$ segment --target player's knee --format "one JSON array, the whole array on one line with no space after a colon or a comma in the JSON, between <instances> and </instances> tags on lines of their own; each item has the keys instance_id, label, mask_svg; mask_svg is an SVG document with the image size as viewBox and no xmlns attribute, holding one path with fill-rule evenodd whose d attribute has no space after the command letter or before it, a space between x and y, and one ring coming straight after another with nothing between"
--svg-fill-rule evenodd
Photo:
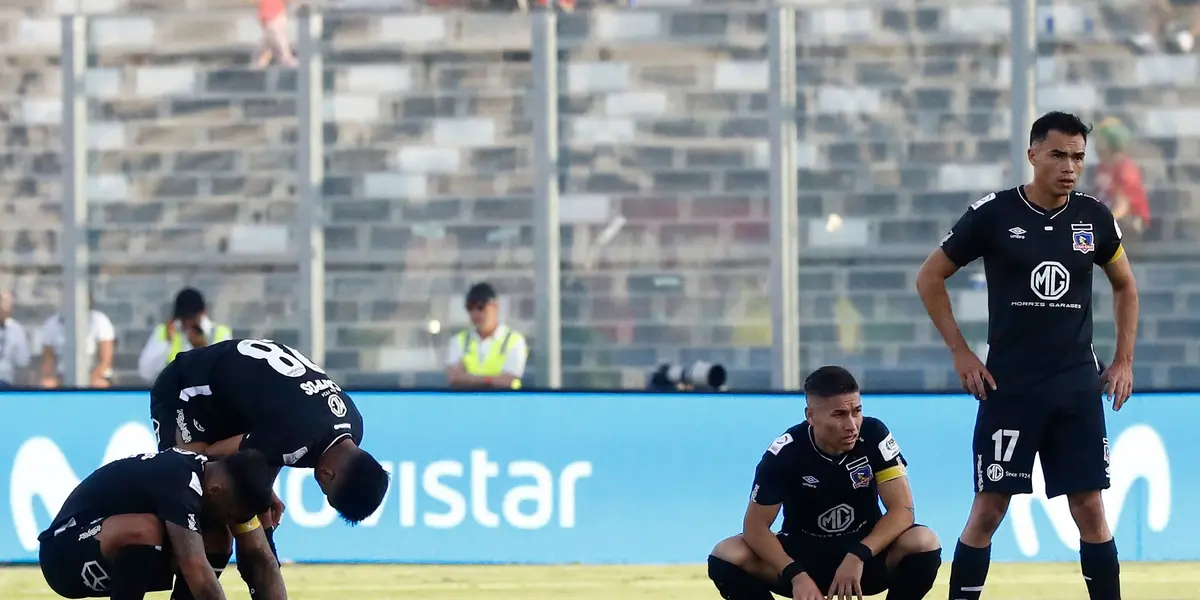
<instances>
[{"instance_id":1,"label":"player's knee","mask_svg":"<svg viewBox=\"0 0 1200 600\"><path fill-rule=\"evenodd\" d=\"M1101 494L1098 490L1073 494L1068 495L1068 503L1072 516L1078 527L1082 536L1087 537L1091 534L1103 536L1107 534L1108 526L1105 515Z\"/></svg>"},{"instance_id":2,"label":"player's knee","mask_svg":"<svg viewBox=\"0 0 1200 600\"><path fill-rule=\"evenodd\" d=\"M934 551L939 551L942 547L940 540L933 530L924 526L916 526L909 529L897 539L896 543L900 552L906 555L922 553Z\"/></svg>"},{"instance_id":3,"label":"player's knee","mask_svg":"<svg viewBox=\"0 0 1200 600\"><path fill-rule=\"evenodd\" d=\"M723 598L742 600L773 600L769 584L757 578L740 566L711 554L708 559L708 576Z\"/></svg>"},{"instance_id":4,"label":"player's knee","mask_svg":"<svg viewBox=\"0 0 1200 600\"><path fill-rule=\"evenodd\" d=\"M974 533L990 535L996 531L1006 514L1010 498L1009 496L992 493L980 493L975 496L967 526L967 530Z\"/></svg>"},{"instance_id":5,"label":"player's knee","mask_svg":"<svg viewBox=\"0 0 1200 600\"><path fill-rule=\"evenodd\" d=\"M102 554L106 556L114 556L122 548L130 546L162 546L165 535L163 523L155 515L147 514L127 514L108 517L101 525L101 530L96 534L96 538L100 541Z\"/></svg>"},{"instance_id":6,"label":"player's knee","mask_svg":"<svg viewBox=\"0 0 1200 600\"><path fill-rule=\"evenodd\" d=\"M715 557L739 567L743 567L751 562L755 556L748 544L744 541L743 537L739 534L723 540L716 545L710 553L712 557Z\"/></svg>"}]
</instances>

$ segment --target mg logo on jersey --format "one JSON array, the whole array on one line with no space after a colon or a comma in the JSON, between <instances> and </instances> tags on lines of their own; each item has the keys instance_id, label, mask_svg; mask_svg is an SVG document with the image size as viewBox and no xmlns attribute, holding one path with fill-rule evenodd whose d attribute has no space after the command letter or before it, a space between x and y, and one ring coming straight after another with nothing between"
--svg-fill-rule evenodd
<instances>
[{"instance_id":1,"label":"mg logo on jersey","mask_svg":"<svg viewBox=\"0 0 1200 600\"><path fill-rule=\"evenodd\" d=\"M818 526L824 531L828 533L840 533L846 531L853 523L855 519L855 513L853 508L847 504L843 503L828 510L819 516L818 521Z\"/></svg>"},{"instance_id":2,"label":"mg logo on jersey","mask_svg":"<svg viewBox=\"0 0 1200 600\"><path fill-rule=\"evenodd\" d=\"M1045 301L1055 301L1060 299L1066 294L1070 287L1070 274L1066 267L1057 261L1043 261L1032 271L1030 279L1030 287L1038 298Z\"/></svg>"}]
</instances>

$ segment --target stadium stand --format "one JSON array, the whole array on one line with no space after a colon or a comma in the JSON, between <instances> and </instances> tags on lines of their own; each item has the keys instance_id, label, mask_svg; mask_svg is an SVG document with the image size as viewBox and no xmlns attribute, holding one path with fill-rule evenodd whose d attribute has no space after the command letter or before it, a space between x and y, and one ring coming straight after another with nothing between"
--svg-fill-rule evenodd
<instances>
[{"instance_id":1,"label":"stadium stand","mask_svg":"<svg viewBox=\"0 0 1200 600\"><path fill-rule=\"evenodd\" d=\"M637 387L658 361L710 360L728 365L734 388L767 387L770 350L765 15L760 5L645 1L635 9L600 9L560 15L564 384L574 387ZM440 385L443 342L463 320L460 295L473 280L488 279L508 298L506 320L533 332L530 49L529 15L498 12L358 13L329 11L325 28L328 367L348 386ZM801 3L798 13L798 175L802 221L802 358L805 365L840 363L860 374L869 389L954 389L958 382L912 287L916 267L969 202L1008 183L1008 16L1003 2L892 2ZM90 102L92 287L96 302L119 327L118 381L136 386L136 353L177 289L189 284L206 291L216 315L243 334L296 342L295 269L287 230L295 208L296 73L248 68L260 34L254 11L241 0L78 0L93 15ZM1135 31L1133 9L1087 2L1041 8L1040 110L1063 107L1096 119L1118 116L1141 138L1136 153L1148 180L1156 221L1132 252L1142 288L1142 333L1136 377L1140 387L1199 386L1200 268L1194 261L1200 228L1196 150L1200 145L1200 66L1196 55L1134 55L1122 40ZM24 322L37 324L57 309L61 174L57 12L71 2L19 0L0 10L0 113L4 119L0 187L0 284L12 284ZM986 304L969 273L952 280L971 340L985 338ZM1098 355L1111 356L1111 312L1106 298L1096 308Z\"/></svg>"}]
</instances>

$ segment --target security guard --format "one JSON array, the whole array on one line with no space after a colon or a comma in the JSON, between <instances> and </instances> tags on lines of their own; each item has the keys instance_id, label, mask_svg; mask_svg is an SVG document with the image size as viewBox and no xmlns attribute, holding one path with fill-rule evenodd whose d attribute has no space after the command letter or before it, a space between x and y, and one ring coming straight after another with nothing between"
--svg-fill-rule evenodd
<instances>
[{"instance_id":1,"label":"security guard","mask_svg":"<svg viewBox=\"0 0 1200 600\"><path fill-rule=\"evenodd\" d=\"M211 344L232 339L232 330L227 326L213 322L207 315L205 298L197 289L185 288L176 296L172 319L156 328L151 334L140 355L138 368L140 376L148 383L153 383L162 369L174 360L179 353Z\"/></svg>"},{"instance_id":2,"label":"security guard","mask_svg":"<svg viewBox=\"0 0 1200 600\"><path fill-rule=\"evenodd\" d=\"M475 328L460 332L451 339L448 350L446 371L449 385L455 388L465 388L520 389L528 353L528 349L524 335L499 323L497 296L493 287L487 283L478 283L470 288L466 297L466 309Z\"/></svg>"}]
</instances>

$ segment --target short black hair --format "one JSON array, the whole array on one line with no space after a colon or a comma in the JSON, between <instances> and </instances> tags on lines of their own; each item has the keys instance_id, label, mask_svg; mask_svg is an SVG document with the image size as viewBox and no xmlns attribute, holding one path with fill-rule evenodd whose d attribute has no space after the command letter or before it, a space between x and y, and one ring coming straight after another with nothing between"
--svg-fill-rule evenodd
<instances>
[{"instance_id":1,"label":"short black hair","mask_svg":"<svg viewBox=\"0 0 1200 600\"><path fill-rule=\"evenodd\" d=\"M497 293L493 286L486 282L481 282L472 286L468 291L466 297L466 302L468 305L478 303L482 304L497 299Z\"/></svg>"},{"instance_id":2,"label":"short black hair","mask_svg":"<svg viewBox=\"0 0 1200 600\"><path fill-rule=\"evenodd\" d=\"M190 319L206 311L206 302L201 292L193 288L185 288L177 294L174 304L173 317L179 319Z\"/></svg>"},{"instance_id":3,"label":"short black hair","mask_svg":"<svg viewBox=\"0 0 1200 600\"><path fill-rule=\"evenodd\" d=\"M337 510L340 516L350 524L355 525L367 518L378 509L387 493L390 478L388 473L372 455L361 449L351 456L343 472L339 473L338 478L344 478L328 497L330 505Z\"/></svg>"},{"instance_id":4,"label":"short black hair","mask_svg":"<svg viewBox=\"0 0 1200 600\"><path fill-rule=\"evenodd\" d=\"M251 515L257 515L267 511L271 506L273 498L273 485L276 473L262 453L255 450L241 450L233 454L222 458L218 461L225 469L232 484L236 500L241 507L249 511Z\"/></svg>"},{"instance_id":5,"label":"short black hair","mask_svg":"<svg viewBox=\"0 0 1200 600\"><path fill-rule=\"evenodd\" d=\"M839 366L823 366L810 374L804 381L804 392L806 396L826 398L859 392L861 388L854 376L847 370Z\"/></svg>"},{"instance_id":6,"label":"short black hair","mask_svg":"<svg viewBox=\"0 0 1200 600\"><path fill-rule=\"evenodd\" d=\"M1029 139L1030 146L1046 140L1051 131L1056 131L1070 136L1081 135L1085 142L1092 130L1091 126L1085 123L1076 115L1060 111L1053 111L1047 113L1036 120L1031 127Z\"/></svg>"}]
</instances>

